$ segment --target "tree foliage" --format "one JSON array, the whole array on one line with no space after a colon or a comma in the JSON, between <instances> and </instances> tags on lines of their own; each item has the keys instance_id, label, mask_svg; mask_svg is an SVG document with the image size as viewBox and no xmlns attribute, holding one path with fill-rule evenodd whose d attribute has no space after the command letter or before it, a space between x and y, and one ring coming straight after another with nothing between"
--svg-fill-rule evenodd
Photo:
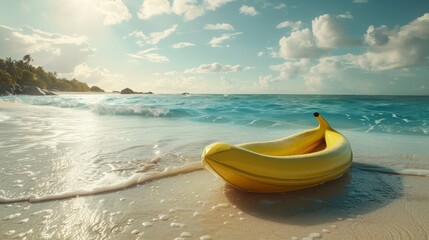
<instances>
[{"instance_id":1,"label":"tree foliage","mask_svg":"<svg viewBox=\"0 0 429 240\"><path fill-rule=\"evenodd\" d=\"M7 85L14 84L19 84L29 86L36 86L43 89L63 91L103 91L102 89L96 86L90 87L85 83L75 79L70 80L58 77L56 72L53 73L45 71L42 67L34 67L29 63L34 59L29 55L24 55L23 60L15 61L10 58L0 59L0 88Z\"/></svg>"},{"instance_id":2,"label":"tree foliage","mask_svg":"<svg viewBox=\"0 0 429 240\"><path fill-rule=\"evenodd\" d=\"M32 60L33 62L33 57L32 59L31 55L28 54L23 57L23 62L27 64L29 64Z\"/></svg>"}]
</instances>

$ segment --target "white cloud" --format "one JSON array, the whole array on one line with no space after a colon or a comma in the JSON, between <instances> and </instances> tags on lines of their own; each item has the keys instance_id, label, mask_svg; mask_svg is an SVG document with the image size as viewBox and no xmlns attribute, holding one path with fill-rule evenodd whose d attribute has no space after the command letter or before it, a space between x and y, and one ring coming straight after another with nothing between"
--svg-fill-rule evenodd
<instances>
[{"instance_id":1,"label":"white cloud","mask_svg":"<svg viewBox=\"0 0 429 240\"><path fill-rule=\"evenodd\" d=\"M280 73L279 76L282 79L290 79L295 77L299 75L300 73L307 72L311 65L311 61L308 59L301 59L299 60L287 61L283 64L270 66L271 69Z\"/></svg>"},{"instance_id":2,"label":"white cloud","mask_svg":"<svg viewBox=\"0 0 429 240\"><path fill-rule=\"evenodd\" d=\"M344 93L342 94L355 93L365 87L371 81L365 73L353 66L349 60L350 55L345 55L343 56L332 56L322 57L318 59L309 59L289 60L283 63L283 64L270 66L271 69L279 72L278 76L271 79L261 79L261 83L265 83L268 85L276 81L286 81L290 82L290 86L293 86L294 91L309 92Z\"/></svg>"},{"instance_id":3,"label":"white cloud","mask_svg":"<svg viewBox=\"0 0 429 240\"><path fill-rule=\"evenodd\" d=\"M353 19L353 17L350 12L347 11L346 13L337 15L337 18L352 19Z\"/></svg>"},{"instance_id":4,"label":"white cloud","mask_svg":"<svg viewBox=\"0 0 429 240\"><path fill-rule=\"evenodd\" d=\"M214 37L209 41L209 45L211 45L211 47L223 47L222 43L228 40L233 39L238 35L242 34L242 32L235 32L237 33L223 34L219 37ZM228 47L229 47L229 45L225 45Z\"/></svg>"},{"instance_id":5,"label":"white cloud","mask_svg":"<svg viewBox=\"0 0 429 240\"><path fill-rule=\"evenodd\" d=\"M129 56L133 58L140 59L144 59L153 62L161 63L165 62L169 62L169 59L165 56L160 55L156 53L151 53L154 51L160 50L157 48L148 48L150 49L143 50L138 52L134 54L126 54Z\"/></svg>"},{"instance_id":6,"label":"white cloud","mask_svg":"<svg viewBox=\"0 0 429 240\"><path fill-rule=\"evenodd\" d=\"M290 27L293 31L296 31L302 28L303 23L300 21L295 22L291 21L285 21L280 23L275 27L279 29L282 28Z\"/></svg>"},{"instance_id":7,"label":"white cloud","mask_svg":"<svg viewBox=\"0 0 429 240\"><path fill-rule=\"evenodd\" d=\"M220 30L233 31L235 30L233 26L231 24L225 23L218 23L216 24L206 24L204 27L204 29L209 30Z\"/></svg>"},{"instance_id":8,"label":"white cloud","mask_svg":"<svg viewBox=\"0 0 429 240\"><path fill-rule=\"evenodd\" d=\"M171 72L166 72L165 75L167 76L171 76L176 75L180 72L174 71L169 71Z\"/></svg>"},{"instance_id":9,"label":"white cloud","mask_svg":"<svg viewBox=\"0 0 429 240\"><path fill-rule=\"evenodd\" d=\"M114 74L108 69L99 66L92 69L87 63L83 63L76 66L71 73L63 74L59 74L63 77L70 78L74 78L84 82L90 85L95 85L100 87L106 90L112 90L120 87L120 80L124 78L124 76L119 74Z\"/></svg>"},{"instance_id":10,"label":"white cloud","mask_svg":"<svg viewBox=\"0 0 429 240\"><path fill-rule=\"evenodd\" d=\"M242 5L239 10L240 13L244 15L253 16L255 16L259 14L253 6Z\"/></svg>"},{"instance_id":11,"label":"white cloud","mask_svg":"<svg viewBox=\"0 0 429 240\"><path fill-rule=\"evenodd\" d=\"M327 53L326 49L319 48L316 44L314 36L308 28L302 30L293 32L287 37L282 37L279 42L280 48L279 56L286 59L295 58L317 58Z\"/></svg>"},{"instance_id":12,"label":"white cloud","mask_svg":"<svg viewBox=\"0 0 429 240\"><path fill-rule=\"evenodd\" d=\"M173 26L160 32L154 32L149 34L150 38L148 39L148 43L152 44L156 44L160 42L162 40L166 38L176 31L177 29L177 25L173 25Z\"/></svg>"},{"instance_id":13,"label":"white cloud","mask_svg":"<svg viewBox=\"0 0 429 240\"><path fill-rule=\"evenodd\" d=\"M205 8L202 6L197 4L197 2L192 0L175 0L172 6L172 10L175 14L184 16L185 20L192 20L205 14Z\"/></svg>"},{"instance_id":14,"label":"white cloud","mask_svg":"<svg viewBox=\"0 0 429 240\"><path fill-rule=\"evenodd\" d=\"M318 58L327 54L330 50L346 46L360 45L358 40L348 37L343 30L343 26L337 17L334 17L328 14L317 17L312 20L312 31L308 28L298 30L302 23L300 22L291 22L287 21L279 24L276 28L287 27L291 27L296 29L288 36L282 37L279 42L280 48L279 56L286 59L297 58Z\"/></svg>"},{"instance_id":15,"label":"white cloud","mask_svg":"<svg viewBox=\"0 0 429 240\"><path fill-rule=\"evenodd\" d=\"M368 0L353 0L352 3L368 3Z\"/></svg>"},{"instance_id":16,"label":"white cloud","mask_svg":"<svg viewBox=\"0 0 429 240\"><path fill-rule=\"evenodd\" d=\"M284 63L279 65L270 66L272 70L280 72L278 77L267 76L261 77L258 82L262 86L267 86L276 80L286 80L295 81L290 85L300 86L307 91L348 94L353 93L380 94L385 92L404 94L403 92L423 94L427 87L427 80L423 78L412 69L426 69L429 63L429 12L407 24L390 29L386 26L375 27L371 25L364 36L364 46L368 48L365 53L356 55L350 54L327 56L328 51L335 47L329 39L320 46L319 40L324 38L312 35L309 29L294 32L288 37L283 37L280 41L280 51L278 55L288 60ZM389 88L388 83L390 86L393 78L396 88ZM315 54L313 50L318 51L323 50L325 54ZM313 24L320 30L324 28ZM402 90L397 86L403 86ZM342 43L346 42L343 38Z\"/></svg>"},{"instance_id":17,"label":"white cloud","mask_svg":"<svg viewBox=\"0 0 429 240\"><path fill-rule=\"evenodd\" d=\"M200 76L191 75L180 73L173 71L165 73L160 73L156 74L156 81L142 81L138 87L138 89L149 89L154 92L171 93L178 94L176 93L185 92L196 93L207 92L208 89L212 89L205 78L204 79Z\"/></svg>"},{"instance_id":18,"label":"white cloud","mask_svg":"<svg viewBox=\"0 0 429 240\"><path fill-rule=\"evenodd\" d=\"M367 53L357 56L351 57L351 62L352 61L361 68L376 71L415 66L429 66L429 13L427 13L410 23L401 27L390 30L385 26L378 27L370 26L369 27L365 36L365 43L369 44L369 49Z\"/></svg>"},{"instance_id":19,"label":"white cloud","mask_svg":"<svg viewBox=\"0 0 429 240\"><path fill-rule=\"evenodd\" d=\"M260 76L258 79L258 87L263 88L267 88L271 83L272 82L278 81L279 79L274 77L271 75L268 75L264 76Z\"/></svg>"},{"instance_id":20,"label":"white cloud","mask_svg":"<svg viewBox=\"0 0 429 240\"><path fill-rule=\"evenodd\" d=\"M235 1L236 0L204 0L203 3L204 6L209 10L215 10L220 7L226 4L227 3Z\"/></svg>"},{"instance_id":21,"label":"white cloud","mask_svg":"<svg viewBox=\"0 0 429 240\"><path fill-rule=\"evenodd\" d=\"M278 4L273 8L278 10L281 9L288 7L287 6L287 5L283 3L280 3Z\"/></svg>"},{"instance_id":22,"label":"white cloud","mask_svg":"<svg viewBox=\"0 0 429 240\"><path fill-rule=\"evenodd\" d=\"M85 61L89 56L93 55L96 51L95 49L90 47L86 36L78 35L68 35L46 32L36 29L30 27L16 28L0 25L0 54L4 57L9 57L20 58L29 53L35 60L35 64L44 66L48 70L60 72L71 72L75 66Z\"/></svg>"},{"instance_id":23,"label":"white cloud","mask_svg":"<svg viewBox=\"0 0 429 240\"><path fill-rule=\"evenodd\" d=\"M171 5L168 0L145 0L140 8L138 13L138 17L143 20L149 19L154 16L165 14L174 14L178 15L183 16L185 20L192 20L203 15L208 11L214 11L218 8L234 0L205 0L198 4L198 2L194 0L174 0Z\"/></svg>"},{"instance_id":24,"label":"white cloud","mask_svg":"<svg viewBox=\"0 0 429 240\"><path fill-rule=\"evenodd\" d=\"M145 0L139 10L138 14L138 18L142 19L143 20L148 19L154 16L165 14L169 14L171 12L171 8L170 4L168 0Z\"/></svg>"},{"instance_id":25,"label":"white cloud","mask_svg":"<svg viewBox=\"0 0 429 240\"><path fill-rule=\"evenodd\" d=\"M103 24L106 25L110 25L117 24L123 21L129 20L132 17L128 9L124 3L120 0L107 0L105 1L101 1L99 7L99 11L105 16Z\"/></svg>"},{"instance_id":26,"label":"white cloud","mask_svg":"<svg viewBox=\"0 0 429 240\"><path fill-rule=\"evenodd\" d=\"M339 69L343 69L350 68L350 65L347 65L347 58L351 55L344 55L342 56L331 56L320 58L316 64L312 66L309 72L313 74L328 74L328 75L336 73Z\"/></svg>"},{"instance_id":27,"label":"white cloud","mask_svg":"<svg viewBox=\"0 0 429 240\"><path fill-rule=\"evenodd\" d=\"M146 39L149 37L141 31L138 31L136 30L127 35L129 36L133 36L139 38Z\"/></svg>"},{"instance_id":28,"label":"white cloud","mask_svg":"<svg viewBox=\"0 0 429 240\"><path fill-rule=\"evenodd\" d=\"M195 46L195 44L190 42L180 42L178 43L177 43L173 45L172 44L172 48L182 48Z\"/></svg>"},{"instance_id":29,"label":"white cloud","mask_svg":"<svg viewBox=\"0 0 429 240\"><path fill-rule=\"evenodd\" d=\"M345 34L342 24L340 23L338 19L328 14L324 14L312 20L312 28L313 34L317 41L317 46L324 48L336 48L345 46L356 45L359 43L358 41L350 38Z\"/></svg>"},{"instance_id":30,"label":"white cloud","mask_svg":"<svg viewBox=\"0 0 429 240\"><path fill-rule=\"evenodd\" d=\"M212 63L210 64L203 64L197 67L188 69L185 70L184 73L218 73L222 72L224 73L233 72L237 72L246 71L254 68L250 67L244 67L240 65L224 65L217 63Z\"/></svg>"},{"instance_id":31,"label":"white cloud","mask_svg":"<svg viewBox=\"0 0 429 240\"><path fill-rule=\"evenodd\" d=\"M162 40L168 37L177 30L178 25L174 25L169 28L159 32L154 32L147 34L137 30L128 34L128 36L132 36L138 38L137 44L141 47L145 45L146 44L156 45L157 44Z\"/></svg>"},{"instance_id":32,"label":"white cloud","mask_svg":"<svg viewBox=\"0 0 429 240\"><path fill-rule=\"evenodd\" d=\"M387 27L387 26L384 25L380 27L376 28L372 25L370 26L369 26L365 35L365 43L369 45L370 46L382 46L388 43L390 36L388 35L392 35Z\"/></svg>"},{"instance_id":33,"label":"white cloud","mask_svg":"<svg viewBox=\"0 0 429 240\"><path fill-rule=\"evenodd\" d=\"M257 56L260 57L264 55L264 53L265 52L261 51L257 53Z\"/></svg>"},{"instance_id":34,"label":"white cloud","mask_svg":"<svg viewBox=\"0 0 429 240\"><path fill-rule=\"evenodd\" d=\"M311 74L312 75L305 76L304 80L305 84L310 91L315 91L320 90L323 86L324 79L321 75Z\"/></svg>"}]
</instances>

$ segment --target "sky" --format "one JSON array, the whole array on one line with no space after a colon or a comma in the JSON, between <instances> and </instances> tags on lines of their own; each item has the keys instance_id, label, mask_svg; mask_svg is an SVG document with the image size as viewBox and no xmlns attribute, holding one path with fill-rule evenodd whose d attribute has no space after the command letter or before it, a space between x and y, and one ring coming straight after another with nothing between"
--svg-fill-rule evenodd
<instances>
[{"instance_id":1,"label":"sky","mask_svg":"<svg viewBox=\"0 0 429 240\"><path fill-rule=\"evenodd\" d=\"M28 53L34 58L33 64L69 79L75 78L91 85L96 85L108 91L119 90L128 87L136 91L151 91L157 93L219 93L223 94L244 93L277 94L354 94L377 95L429 95L429 1L423 0L203 0L1 0L0 5L0 58L10 57L18 60Z\"/></svg>"}]
</instances>

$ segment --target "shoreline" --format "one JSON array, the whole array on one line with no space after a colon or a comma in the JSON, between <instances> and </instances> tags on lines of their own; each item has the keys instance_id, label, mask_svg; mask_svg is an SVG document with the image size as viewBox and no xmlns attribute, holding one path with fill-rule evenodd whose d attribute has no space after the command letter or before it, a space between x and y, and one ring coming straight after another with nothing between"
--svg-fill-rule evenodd
<instances>
[{"instance_id":1,"label":"shoreline","mask_svg":"<svg viewBox=\"0 0 429 240\"><path fill-rule=\"evenodd\" d=\"M4 224L0 228L2 234L14 232L8 236L40 237L46 234L60 238L102 236L124 239L174 239L182 236L183 239L237 239L241 238L256 239L338 239L425 239L429 230L429 208L426 204L429 199L429 193L424 191L426 178L422 177L392 175L372 172L363 174L358 170L352 170L350 175L315 188L282 194L262 194L246 193L231 187L207 171L197 171L157 180L131 188L110 193L41 203L30 203L0 204ZM365 200L365 194L355 192L356 188L361 188L356 181L366 180L369 175L371 180L378 179L383 188L389 185L393 190L389 196L379 196L374 199ZM91 228L101 222L108 223L105 228L95 229ZM399 180L403 182L403 187L399 190L394 186ZM347 200L349 196L363 201ZM31 226L32 233L28 233L28 226ZM346 190L350 186L354 190Z\"/></svg>"}]
</instances>

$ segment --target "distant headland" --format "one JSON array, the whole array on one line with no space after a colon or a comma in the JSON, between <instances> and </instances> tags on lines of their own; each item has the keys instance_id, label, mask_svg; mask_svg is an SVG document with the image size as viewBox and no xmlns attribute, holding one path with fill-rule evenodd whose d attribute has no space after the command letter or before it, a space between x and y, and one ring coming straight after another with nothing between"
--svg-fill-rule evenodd
<instances>
[{"instance_id":1,"label":"distant headland","mask_svg":"<svg viewBox=\"0 0 429 240\"><path fill-rule=\"evenodd\" d=\"M85 83L75 79L70 80L58 77L56 72L53 73L45 71L41 66L35 67L30 64L33 60L30 55L25 55L22 60L13 60L10 58L0 59L0 96L3 95L55 95L55 91L82 92L104 92L104 90L97 86L90 87Z\"/></svg>"}]
</instances>

